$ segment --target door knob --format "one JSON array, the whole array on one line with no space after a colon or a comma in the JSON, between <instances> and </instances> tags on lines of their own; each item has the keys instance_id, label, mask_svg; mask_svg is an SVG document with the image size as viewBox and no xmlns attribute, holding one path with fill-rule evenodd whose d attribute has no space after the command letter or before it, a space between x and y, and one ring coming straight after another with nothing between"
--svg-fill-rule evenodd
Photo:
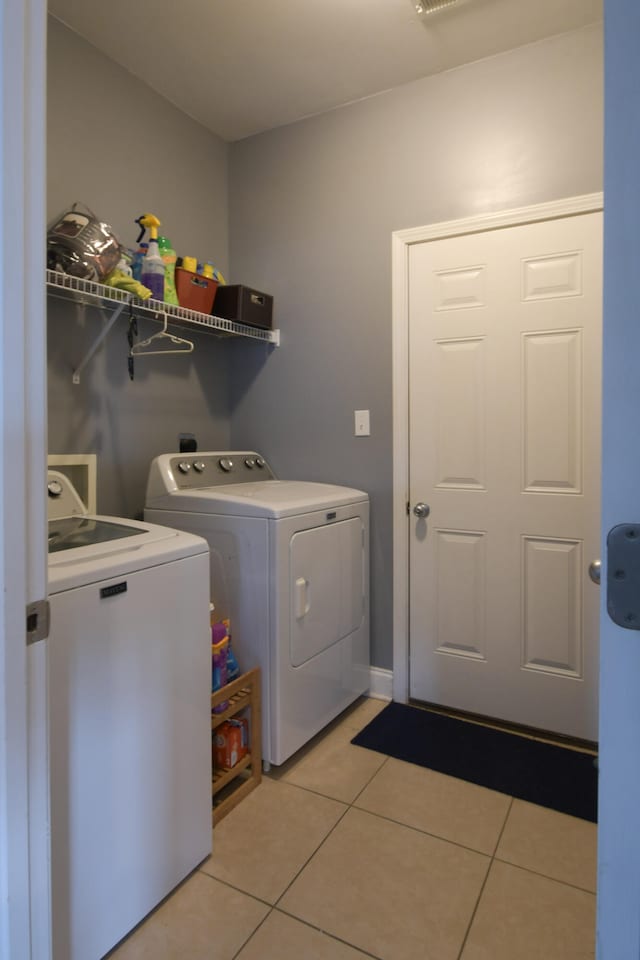
<instances>
[{"instance_id":1,"label":"door knob","mask_svg":"<svg viewBox=\"0 0 640 960\"><path fill-rule=\"evenodd\" d=\"M427 518L430 513L430 507L426 504L422 502L418 502L413 508L413 512L416 517L421 518Z\"/></svg>"},{"instance_id":2,"label":"door knob","mask_svg":"<svg viewBox=\"0 0 640 960\"><path fill-rule=\"evenodd\" d=\"M601 559L596 559L590 563L588 570L590 578L595 584L600 585L601 579Z\"/></svg>"}]
</instances>

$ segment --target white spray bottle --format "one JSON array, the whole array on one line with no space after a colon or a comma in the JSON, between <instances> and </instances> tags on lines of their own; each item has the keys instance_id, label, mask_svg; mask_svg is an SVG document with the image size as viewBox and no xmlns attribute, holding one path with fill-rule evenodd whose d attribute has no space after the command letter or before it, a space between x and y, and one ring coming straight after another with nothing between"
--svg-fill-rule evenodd
<instances>
[{"instance_id":1,"label":"white spray bottle","mask_svg":"<svg viewBox=\"0 0 640 960\"><path fill-rule=\"evenodd\" d=\"M151 291L152 299L164 301L164 289L165 265L158 248L158 228L161 222L154 214L144 214L135 221L142 227L138 240L139 244L146 229L149 229L150 235L148 250L142 262L141 283Z\"/></svg>"}]
</instances>

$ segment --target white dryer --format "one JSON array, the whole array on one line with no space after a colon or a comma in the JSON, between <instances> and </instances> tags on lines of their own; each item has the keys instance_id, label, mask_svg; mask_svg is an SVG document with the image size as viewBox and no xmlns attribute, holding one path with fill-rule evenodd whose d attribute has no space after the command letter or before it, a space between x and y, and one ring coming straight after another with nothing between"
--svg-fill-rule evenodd
<instances>
[{"instance_id":1,"label":"white dryer","mask_svg":"<svg viewBox=\"0 0 640 960\"><path fill-rule=\"evenodd\" d=\"M262 714L264 764L281 764L369 687L369 502L366 492L322 483L277 480L263 457L249 450L189 454L165 454L152 461L148 480L145 519L191 532L205 538L210 546L211 594L218 618L230 617L233 647L242 671L259 665L262 672Z\"/></svg>"},{"instance_id":2,"label":"white dryer","mask_svg":"<svg viewBox=\"0 0 640 960\"><path fill-rule=\"evenodd\" d=\"M48 471L50 629L48 642L53 960L99 960L211 852L210 648L208 547L202 539L170 529L118 518L89 515L68 479L60 473Z\"/></svg>"}]
</instances>

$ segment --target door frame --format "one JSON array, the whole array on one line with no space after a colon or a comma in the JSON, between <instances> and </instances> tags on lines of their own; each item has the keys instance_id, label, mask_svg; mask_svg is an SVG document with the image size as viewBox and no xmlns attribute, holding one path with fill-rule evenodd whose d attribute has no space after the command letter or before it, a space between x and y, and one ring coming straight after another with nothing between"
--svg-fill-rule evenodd
<instances>
[{"instance_id":1,"label":"door frame","mask_svg":"<svg viewBox=\"0 0 640 960\"><path fill-rule=\"evenodd\" d=\"M392 350L393 452L393 700L405 703L409 700L409 526L407 522L407 505L409 498L409 256L412 245L447 238L603 210L603 193L594 193L560 200L457 220L438 223L392 232Z\"/></svg>"},{"instance_id":2,"label":"door frame","mask_svg":"<svg viewBox=\"0 0 640 960\"><path fill-rule=\"evenodd\" d=\"M48 805L48 747L46 697L46 640L27 645L26 604L45 599L47 586L46 415L45 237L46 129L46 0L1 1L0 6L0 471L0 849L0 960L46 960L50 955L50 871Z\"/></svg>"}]
</instances>

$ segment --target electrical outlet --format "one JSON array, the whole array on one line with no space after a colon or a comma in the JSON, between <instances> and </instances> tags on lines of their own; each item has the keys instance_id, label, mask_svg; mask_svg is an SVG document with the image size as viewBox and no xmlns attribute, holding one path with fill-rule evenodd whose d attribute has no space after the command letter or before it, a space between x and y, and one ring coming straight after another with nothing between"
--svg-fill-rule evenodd
<instances>
[{"instance_id":1,"label":"electrical outlet","mask_svg":"<svg viewBox=\"0 0 640 960\"><path fill-rule=\"evenodd\" d=\"M361 437L362 436L370 436L370 410L354 410L355 424L355 436Z\"/></svg>"}]
</instances>

